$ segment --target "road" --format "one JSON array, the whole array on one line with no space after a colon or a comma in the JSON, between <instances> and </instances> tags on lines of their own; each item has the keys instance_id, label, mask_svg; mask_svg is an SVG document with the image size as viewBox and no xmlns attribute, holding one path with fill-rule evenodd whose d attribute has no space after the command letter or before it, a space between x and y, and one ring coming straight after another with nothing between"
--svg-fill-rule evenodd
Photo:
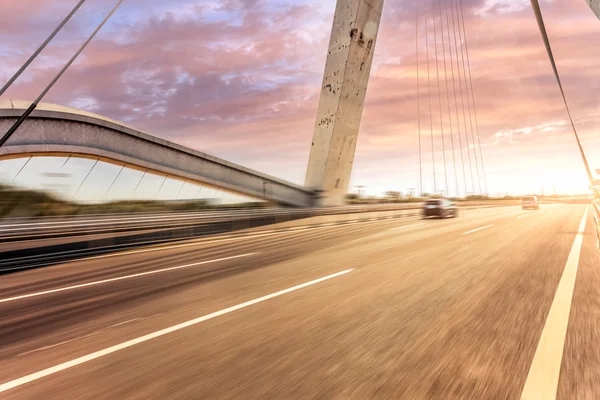
<instances>
[{"instance_id":1,"label":"road","mask_svg":"<svg viewBox=\"0 0 600 400\"><path fill-rule=\"evenodd\" d=\"M0 399L266 399L516 399L521 398L600 399L600 261L592 212L584 205L546 205L539 211L523 211L516 207L466 210L454 220L389 219L342 225L300 226L288 231L249 232L244 236L207 238L89 258L65 264L7 275L0 278Z\"/></svg>"},{"instance_id":2,"label":"road","mask_svg":"<svg viewBox=\"0 0 600 400\"><path fill-rule=\"evenodd\" d=\"M0 224L0 254L5 260L0 266L0 274L55 264L81 258L85 256L104 254L154 244L160 244L228 232L242 233L249 229L263 226L267 229L286 229L286 222L296 225L293 221L300 220L304 223L319 224L323 222L344 223L365 220L413 217L419 213L419 204L414 203L322 208L296 209L275 208L234 210L214 212L191 212L162 214L148 213L141 215L114 214L110 216L75 216L71 219L57 218L33 218L26 221L8 220ZM464 202L460 205L463 210L500 206L492 202Z\"/></svg>"},{"instance_id":3,"label":"road","mask_svg":"<svg viewBox=\"0 0 600 400\"><path fill-rule=\"evenodd\" d=\"M420 205L416 203L391 203L387 204L351 205L340 207L314 208L279 208L273 207L228 209L193 211L126 213L62 216L56 216L21 218L6 218L0 219L0 243L31 240L38 241L42 239L57 238L63 240L67 237L147 230L155 230L161 228L192 226L202 224L269 216L276 217L281 220L285 220L310 216L340 214L387 212L418 209ZM476 207L500 205L514 205L515 201L489 200L487 201L467 201L461 202L461 206L468 207Z\"/></svg>"}]
</instances>

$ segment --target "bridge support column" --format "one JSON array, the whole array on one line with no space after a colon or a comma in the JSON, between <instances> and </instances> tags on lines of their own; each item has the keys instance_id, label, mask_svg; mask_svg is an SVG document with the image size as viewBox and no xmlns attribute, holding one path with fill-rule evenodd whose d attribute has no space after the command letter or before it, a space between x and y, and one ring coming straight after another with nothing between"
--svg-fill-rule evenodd
<instances>
[{"instance_id":1,"label":"bridge support column","mask_svg":"<svg viewBox=\"0 0 600 400\"><path fill-rule=\"evenodd\" d=\"M305 182L305 186L320 193L318 204L323 205L343 205L348 188L363 108L380 21L384 0L338 0L336 7L317 116L309 158Z\"/></svg>"},{"instance_id":2,"label":"bridge support column","mask_svg":"<svg viewBox=\"0 0 600 400\"><path fill-rule=\"evenodd\" d=\"M600 20L600 0L586 0L586 1L590 6L592 10L598 17Z\"/></svg>"}]
</instances>

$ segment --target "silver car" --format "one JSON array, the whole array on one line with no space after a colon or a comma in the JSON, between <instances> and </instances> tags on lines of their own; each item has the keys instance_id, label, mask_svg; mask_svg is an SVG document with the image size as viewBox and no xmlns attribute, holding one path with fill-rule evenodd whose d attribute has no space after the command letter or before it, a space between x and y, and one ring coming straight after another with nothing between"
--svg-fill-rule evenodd
<instances>
[{"instance_id":1,"label":"silver car","mask_svg":"<svg viewBox=\"0 0 600 400\"><path fill-rule=\"evenodd\" d=\"M523 210L528 209L532 209L539 210L539 203L537 197L538 196L526 196L522 198L522 208Z\"/></svg>"}]
</instances>

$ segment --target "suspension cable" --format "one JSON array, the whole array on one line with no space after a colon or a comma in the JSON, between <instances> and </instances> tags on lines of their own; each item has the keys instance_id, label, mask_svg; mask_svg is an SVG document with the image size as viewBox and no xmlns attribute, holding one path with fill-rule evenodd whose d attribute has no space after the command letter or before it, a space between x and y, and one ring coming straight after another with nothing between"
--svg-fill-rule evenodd
<instances>
[{"instance_id":1,"label":"suspension cable","mask_svg":"<svg viewBox=\"0 0 600 400\"><path fill-rule=\"evenodd\" d=\"M417 102L418 136L419 158L419 197L422 197L422 156L421 133L421 122L420 99L420 87L419 64L419 18L418 1L415 5L415 10L416 18L415 22L416 40L416 58L417 68L416 72L417 76Z\"/></svg>"},{"instance_id":2,"label":"suspension cable","mask_svg":"<svg viewBox=\"0 0 600 400\"><path fill-rule=\"evenodd\" d=\"M553 53L545 26L545 25L538 0L530 0L536 17L540 32L542 36L554 74L558 84L566 109L580 152L588 177L591 186L593 186L593 176L583 149L570 111L566 97L558 71Z\"/></svg>"},{"instance_id":3,"label":"suspension cable","mask_svg":"<svg viewBox=\"0 0 600 400\"><path fill-rule=\"evenodd\" d=\"M465 38L464 32L464 14L462 8L462 0L457 0L457 20L459 23L459 35L461 43L461 54L463 69L463 74L465 86L465 92L467 100L467 108L470 122L471 142L473 144L473 148L477 179L478 189L479 187L478 193L481 194L481 181L478 164L477 147L475 141L475 136L471 108L467 71L465 60L466 59L465 54L464 42ZM461 21L461 15L463 15L463 19Z\"/></svg>"},{"instance_id":4,"label":"suspension cable","mask_svg":"<svg viewBox=\"0 0 600 400\"><path fill-rule=\"evenodd\" d=\"M54 78L46 88L41 93L25 112L12 126L0 140L0 147L10 138L19 127L35 109L41 100L70 66L109 19L124 0L119 0L102 21L74 55Z\"/></svg>"},{"instance_id":5,"label":"suspension cable","mask_svg":"<svg viewBox=\"0 0 600 400\"><path fill-rule=\"evenodd\" d=\"M450 9L448 5L449 2L446 2L446 8L445 6L447 25L447 30L449 45L450 59L450 63L453 88L455 109L456 113L457 127L457 132L458 136L461 159L462 170L463 180L465 192L465 198L468 194L466 172L464 157L460 122L459 109L458 96L457 98L456 78L454 72L454 64L452 48L452 41L450 37L451 33L450 26L450 13L452 13L452 5L450 2ZM455 33L454 26L454 18L452 18L452 32Z\"/></svg>"},{"instance_id":6,"label":"suspension cable","mask_svg":"<svg viewBox=\"0 0 600 400\"><path fill-rule=\"evenodd\" d=\"M454 8L454 4L453 0L450 0L453 21L455 49L457 58L457 69L459 85L462 107L463 119L465 130L465 136L467 148L467 157L468 161L471 180L471 187L475 193L473 170L470 152L470 146L468 138L468 129L467 124L463 89L462 80L462 76L460 68L460 60L458 54L459 50L456 27L457 22L455 21Z\"/></svg>"},{"instance_id":7,"label":"suspension cable","mask_svg":"<svg viewBox=\"0 0 600 400\"><path fill-rule=\"evenodd\" d=\"M444 133L444 123L442 110L441 89L440 79L439 60L438 56L437 35L436 20L434 3L432 3L432 19L434 31L434 45L436 65L436 71L438 94L439 111L440 119L440 127L442 143L442 150L444 165L445 189L447 196L449 191L448 184L447 166L446 159L446 155Z\"/></svg>"},{"instance_id":8,"label":"suspension cable","mask_svg":"<svg viewBox=\"0 0 600 400\"><path fill-rule=\"evenodd\" d=\"M429 101L430 132L431 140L432 161L433 169L433 186L434 190L432 194L437 195L436 173L435 168L435 151L434 147L433 124L433 115L432 108L431 89L430 69L429 56L429 43L428 32L427 3L425 6L425 13L426 17L425 20L426 46L427 68L428 93Z\"/></svg>"},{"instance_id":9,"label":"suspension cable","mask_svg":"<svg viewBox=\"0 0 600 400\"><path fill-rule=\"evenodd\" d=\"M63 20L55 29L51 34L42 44L30 57L12 77L8 81L0 90L0 96L2 96L6 91L31 63L55 36L70 19L75 13L83 4L87 0L80 0L67 16Z\"/></svg>"},{"instance_id":10,"label":"suspension cable","mask_svg":"<svg viewBox=\"0 0 600 400\"><path fill-rule=\"evenodd\" d=\"M480 133L478 121L476 105L474 95L473 83L471 71L471 66L469 53L468 48L468 41L467 39L465 23L463 11L463 1L459 0L461 4L461 11L463 24L464 40L465 47L466 53L469 76L471 96L472 100L476 131L480 157L483 179L485 194L488 195L487 177L485 171L484 162L481 143L480 137Z\"/></svg>"},{"instance_id":11,"label":"suspension cable","mask_svg":"<svg viewBox=\"0 0 600 400\"><path fill-rule=\"evenodd\" d=\"M446 88L446 94L448 110L448 116L450 132L451 143L452 149L453 167L455 179L456 189L456 196L459 197L458 171L457 169L455 149L454 139L454 135L452 121L452 114L450 104L450 92L449 87L447 65L446 52L446 48L444 36L444 29L443 22L442 7L441 3L438 3L439 7L439 14L441 26L441 35L442 43L444 68L444 72Z\"/></svg>"}]
</instances>

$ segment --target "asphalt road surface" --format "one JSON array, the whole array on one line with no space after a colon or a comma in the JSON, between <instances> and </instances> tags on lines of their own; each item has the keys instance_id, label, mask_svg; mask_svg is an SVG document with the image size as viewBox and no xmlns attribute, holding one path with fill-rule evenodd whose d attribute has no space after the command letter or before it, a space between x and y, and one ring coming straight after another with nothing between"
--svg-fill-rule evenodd
<instances>
[{"instance_id":1,"label":"asphalt road surface","mask_svg":"<svg viewBox=\"0 0 600 400\"><path fill-rule=\"evenodd\" d=\"M600 399L600 261L592 212L584 205L545 205L538 211L523 211L516 207L467 210L455 219L437 220L399 219L326 226L300 226L288 231L249 232L244 236L220 236L80 260L64 264L0 277L0 399L522 399Z\"/></svg>"}]
</instances>

